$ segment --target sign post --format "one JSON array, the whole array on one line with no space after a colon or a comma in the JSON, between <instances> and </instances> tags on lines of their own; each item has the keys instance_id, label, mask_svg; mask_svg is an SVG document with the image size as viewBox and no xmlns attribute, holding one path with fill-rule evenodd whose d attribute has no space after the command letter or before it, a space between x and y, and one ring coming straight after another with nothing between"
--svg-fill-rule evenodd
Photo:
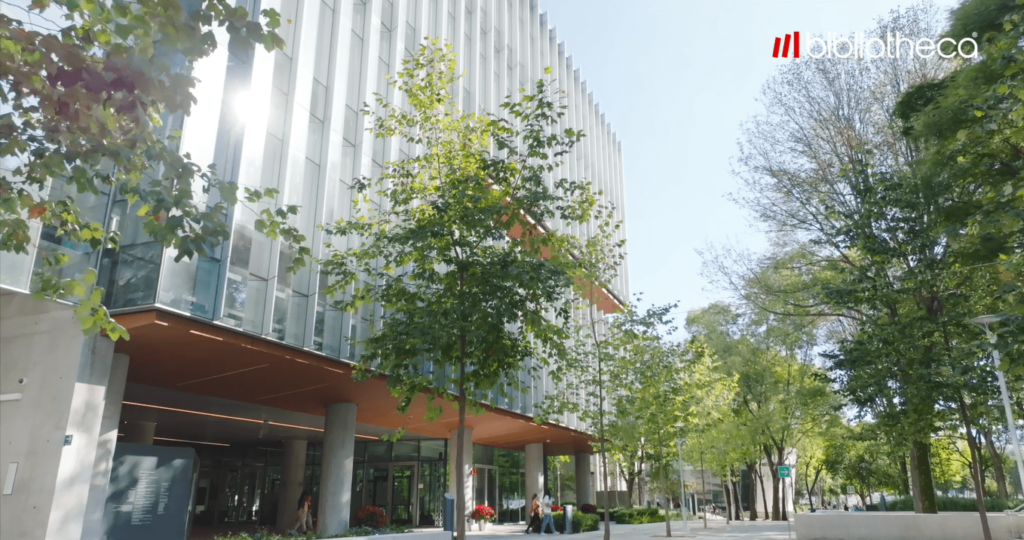
<instances>
[{"instance_id":1,"label":"sign post","mask_svg":"<svg viewBox=\"0 0 1024 540\"><path fill-rule=\"evenodd\" d=\"M788 509L786 505L786 497L788 490L784 479L791 478L792 470L789 465L780 465L778 469L779 478L783 480L782 485L782 500L783 510L787 515L787 527L789 538L792 538L792 532L790 523L788 517Z\"/></svg>"}]
</instances>

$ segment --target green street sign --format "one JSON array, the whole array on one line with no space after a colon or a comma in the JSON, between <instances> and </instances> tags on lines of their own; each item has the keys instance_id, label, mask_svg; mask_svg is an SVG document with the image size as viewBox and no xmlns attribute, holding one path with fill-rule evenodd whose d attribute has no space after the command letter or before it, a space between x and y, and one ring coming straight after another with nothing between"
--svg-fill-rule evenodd
<instances>
[{"instance_id":1,"label":"green street sign","mask_svg":"<svg viewBox=\"0 0 1024 540\"><path fill-rule=\"evenodd\" d=\"M791 475L791 470L790 466L778 466L779 478L789 478Z\"/></svg>"}]
</instances>

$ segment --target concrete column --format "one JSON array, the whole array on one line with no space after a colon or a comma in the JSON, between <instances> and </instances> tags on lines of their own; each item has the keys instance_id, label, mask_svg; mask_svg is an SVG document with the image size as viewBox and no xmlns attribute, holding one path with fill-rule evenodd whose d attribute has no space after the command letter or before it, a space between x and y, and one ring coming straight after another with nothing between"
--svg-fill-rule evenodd
<instances>
[{"instance_id":1,"label":"concrete column","mask_svg":"<svg viewBox=\"0 0 1024 540\"><path fill-rule=\"evenodd\" d=\"M318 512L318 531L328 534L339 534L348 530L351 510L351 492L353 477L354 449L357 405L353 403L336 403L326 406L326 412Z\"/></svg>"},{"instance_id":2,"label":"concrete column","mask_svg":"<svg viewBox=\"0 0 1024 540\"><path fill-rule=\"evenodd\" d=\"M74 314L74 306L34 299L27 295L2 290L0 301L0 394L21 394L19 399L3 402L0 409L0 484L7 484L10 464L17 463L12 494L0 496L0 527L3 537L24 540L52 540L79 539L82 535L105 414L105 400L110 379L114 342L100 335L84 336Z\"/></svg>"},{"instance_id":3,"label":"concrete column","mask_svg":"<svg viewBox=\"0 0 1024 540\"><path fill-rule=\"evenodd\" d=\"M465 482L463 486L465 497L467 514L470 513L475 506L473 488L473 479L471 475L473 468L473 429L465 429L463 463L462 465L464 473ZM449 456L449 465L450 476L448 493L457 494L456 473L457 468L456 457L458 428L450 432L448 448Z\"/></svg>"},{"instance_id":4,"label":"concrete column","mask_svg":"<svg viewBox=\"0 0 1024 540\"><path fill-rule=\"evenodd\" d=\"M544 469L544 453L543 442L534 444L526 445L525 450L525 471L526 475L525 484L526 490L525 495L528 507L535 493L540 500L544 495L543 491Z\"/></svg>"},{"instance_id":5,"label":"concrete column","mask_svg":"<svg viewBox=\"0 0 1024 540\"><path fill-rule=\"evenodd\" d=\"M278 493L278 508L276 526L280 529L290 529L296 518L297 503L303 489L306 460L307 440L284 440L281 470L281 483Z\"/></svg>"},{"instance_id":6,"label":"concrete column","mask_svg":"<svg viewBox=\"0 0 1024 540\"><path fill-rule=\"evenodd\" d=\"M593 498L594 488L593 476L591 472L591 458L592 454L586 453L581 453L575 455L576 495L576 501L578 505L595 503Z\"/></svg>"},{"instance_id":7,"label":"concrete column","mask_svg":"<svg viewBox=\"0 0 1024 540\"><path fill-rule=\"evenodd\" d=\"M100 540L103 535L103 516L107 495L114 450L118 440L118 429L129 363L129 356L122 354L113 354L109 380L107 385L100 431L86 511L82 540Z\"/></svg>"},{"instance_id":8,"label":"concrete column","mask_svg":"<svg viewBox=\"0 0 1024 540\"><path fill-rule=\"evenodd\" d=\"M126 422L121 425L121 431L123 435L120 439L121 442L127 443L152 445L154 441L156 422Z\"/></svg>"}]
</instances>

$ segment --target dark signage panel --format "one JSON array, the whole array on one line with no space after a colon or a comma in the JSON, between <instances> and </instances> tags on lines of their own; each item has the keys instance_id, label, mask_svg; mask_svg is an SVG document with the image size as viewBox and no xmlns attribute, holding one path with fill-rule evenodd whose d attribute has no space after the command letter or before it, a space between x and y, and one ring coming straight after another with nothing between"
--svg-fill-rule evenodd
<instances>
[{"instance_id":1,"label":"dark signage panel","mask_svg":"<svg viewBox=\"0 0 1024 540\"><path fill-rule=\"evenodd\" d=\"M166 447L124 443L117 443L115 450L104 517L104 540L186 540L191 524L194 488L199 466L195 451L190 448Z\"/></svg>"}]
</instances>

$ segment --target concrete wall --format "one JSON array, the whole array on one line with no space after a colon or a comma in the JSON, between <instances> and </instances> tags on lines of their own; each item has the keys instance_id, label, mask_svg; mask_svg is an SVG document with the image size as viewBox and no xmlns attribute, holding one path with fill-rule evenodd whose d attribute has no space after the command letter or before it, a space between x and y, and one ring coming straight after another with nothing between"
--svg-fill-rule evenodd
<instances>
[{"instance_id":1,"label":"concrete wall","mask_svg":"<svg viewBox=\"0 0 1024 540\"><path fill-rule=\"evenodd\" d=\"M100 336L85 337L73 313L73 307L53 302L36 300L27 295L3 291L0 295L0 394L21 394L20 399L10 399L0 402L0 486L8 483L9 463L18 463L12 494L0 496L0 527L4 537L22 540L51 539L67 540L81 538L96 461L98 444L103 436L103 419L113 354L113 342ZM65 436L71 436L70 444L65 444Z\"/></svg>"},{"instance_id":2,"label":"concrete wall","mask_svg":"<svg viewBox=\"0 0 1024 540\"><path fill-rule=\"evenodd\" d=\"M931 514L916 514L908 512L826 512L817 513L800 513L795 515L795 531L797 540L877 540L881 538L888 540L983 540L979 514L966 512ZM993 540L1007 540L1020 537L1024 532L1024 516L1009 516L991 513L988 518Z\"/></svg>"}]
</instances>

